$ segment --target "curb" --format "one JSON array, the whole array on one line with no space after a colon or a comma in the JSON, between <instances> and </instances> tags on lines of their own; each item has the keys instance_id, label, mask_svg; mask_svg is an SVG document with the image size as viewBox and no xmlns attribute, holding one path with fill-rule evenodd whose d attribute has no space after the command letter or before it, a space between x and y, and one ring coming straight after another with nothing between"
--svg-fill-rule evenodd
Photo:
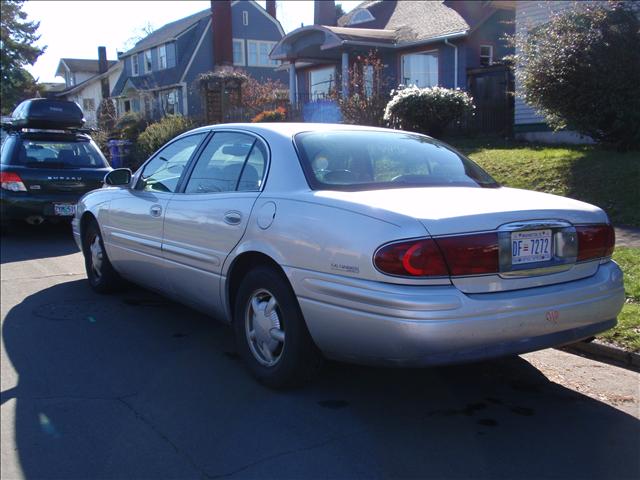
<instances>
[{"instance_id":1,"label":"curb","mask_svg":"<svg viewBox=\"0 0 640 480\"><path fill-rule=\"evenodd\" d=\"M580 342L560 347L557 349L570 353L582 356L594 360L628 369L640 373L640 354L624 350L613 346L607 345L594 341L592 342Z\"/></svg>"}]
</instances>

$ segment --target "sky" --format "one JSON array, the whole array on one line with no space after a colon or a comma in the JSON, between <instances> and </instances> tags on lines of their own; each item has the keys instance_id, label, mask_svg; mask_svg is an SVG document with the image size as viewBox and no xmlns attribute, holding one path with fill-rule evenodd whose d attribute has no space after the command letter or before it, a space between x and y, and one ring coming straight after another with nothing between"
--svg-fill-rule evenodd
<instances>
[{"instance_id":1,"label":"sky","mask_svg":"<svg viewBox=\"0 0 640 480\"><path fill-rule=\"evenodd\" d=\"M107 47L108 60L116 60L116 51L123 51L127 45L131 48L131 39L142 34L142 29L148 25L156 29L168 23L209 8L210 0L190 1L185 0L127 1L71 1L29 0L24 3L23 11L27 13L28 20L41 22L38 31L42 38L35 44L41 46L48 45L45 53L39 57L35 64L26 68L39 82L62 82L62 77L54 77L60 58L80 58L97 59L97 48L102 45ZM302 24L308 25L313 23L313 1L303 0L278 0L276 14L287 34ZM343 1L337 0L336 4L341 4L347 13L361 1ZM257 1L264 7L264 1Z\"/></svg>"}]
</instances>

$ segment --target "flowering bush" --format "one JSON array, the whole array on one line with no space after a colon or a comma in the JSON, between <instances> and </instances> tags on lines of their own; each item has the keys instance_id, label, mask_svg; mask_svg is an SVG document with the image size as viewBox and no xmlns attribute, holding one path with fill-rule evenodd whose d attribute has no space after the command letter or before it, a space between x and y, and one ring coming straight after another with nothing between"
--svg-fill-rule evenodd
<instances>
[{"instance_id":1,"label":"flowering bush","mask_svg":"<svg viewBox=\"0 0 640 480\"><path fill-rule=\"evenodd\" d=\"M268 122L282 122L286 121L286 111L283 107L279 107L274 110L267 110L262 112L257 115L251 120L253 123Z\"/></svg>"},{"instance_id":2,"label":"flowering bush","mask_svg":"<svg viewBox=\"0 0 640 480\"><path fill-rule=\"evenodd\" d=\"M458 89L450 89L438 87L421 88L414 86L391 91L391 99L386 106L384 119L394 128L400 128L436 136L440 135L448 125L461 120L466 112L470 112L475 108L471 97L465 92Z\"/></svg>"}]
</instances>

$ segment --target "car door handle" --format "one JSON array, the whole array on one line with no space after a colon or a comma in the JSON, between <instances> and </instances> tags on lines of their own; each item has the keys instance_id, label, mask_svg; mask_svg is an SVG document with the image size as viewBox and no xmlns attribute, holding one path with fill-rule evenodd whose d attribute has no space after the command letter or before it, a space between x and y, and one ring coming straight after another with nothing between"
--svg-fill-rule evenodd
<instances>
[{"instance_id":1,"label":"car door handle","mask_svg":"<svg viewBox=\"0 0 640 480\"><path fill-rule=\"evenodd\" d=\"M160 217L162 212L162 207L159 205L152 205L150 208L150 215L153 217Z\"/></svg>"},{"instance_id":2,"label":"car door handle","mask_svg":"<svg viewBox=\"0 0 640 480\"><path fill-rule=\"evenodd\" d=\"M230 211L225 213L224 217L224 221L228 224L233 225L237 225L241 222L242 218L242 216L240 212L234 211Z\"/></svg>"}]
</instances>

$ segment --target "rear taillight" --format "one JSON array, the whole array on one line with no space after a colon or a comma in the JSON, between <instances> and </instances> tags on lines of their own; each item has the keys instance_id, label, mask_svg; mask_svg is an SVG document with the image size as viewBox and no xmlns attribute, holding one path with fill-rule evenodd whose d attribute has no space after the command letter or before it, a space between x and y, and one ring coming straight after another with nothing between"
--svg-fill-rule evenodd
<instances>
[{"instance_id":1,"label":"rear taillight","mask_svg":"<svg viewBox=\"0 0 640 480\"><path fill-rule=\"evenodd\" d=\"M378 249L374 256L374 264L381 272L393 275L418 277L437 276L448 276L449 274L447 267L436 243L430 239L420 239L422 240L407 241L386 245Z\"/></svg>"},{"instance_id":2,"label":"rear taillight","mask_svg":"<svg viewBox=\"0 0 640 480\"><path fill-rule=\"evenodd\" d=\"M7 190L16 192L21 191L27 191L27 190L19 175L17 173L9 172L0 172L0 184L1 188Z\"/></svg>"},{"instance_id":3,"label":"rear taillight","mask_svg":"<svg viewBox=\"0 0 640 480\"><path fill-rule=\"evenodd\" d=\"M472 275L498 273L499 267L498 236L494 233L482 234L407 241L391 244L381 247L374 256L374 263L381 272L393 275L417 277Z\"/></svg>"},{"instance_id":4,"label":"rear taillight","mask_svg":"<svg viewBox=\"0 0 640 480\"><path fill-rule=\"evenodd\" d=\"M606 224L601 225L579 226L576 229L578 240L578 252L577 261L583 261L601 258L610 257L613 252L615 244L615 232L613 226Z\"/></svg>"},{"instance_id":5,"label":"rear taillight","mask_svg":"<svg viewBox=\"0 0 640 480\"><path fill-rule=\"evenodd\" d=\"M499 272L499 256L498 235L494 233L480 234L438 238L437 237L436 241L442 251L452 276L487 274L495 273Z\"/></svg>"}]
</instances>

